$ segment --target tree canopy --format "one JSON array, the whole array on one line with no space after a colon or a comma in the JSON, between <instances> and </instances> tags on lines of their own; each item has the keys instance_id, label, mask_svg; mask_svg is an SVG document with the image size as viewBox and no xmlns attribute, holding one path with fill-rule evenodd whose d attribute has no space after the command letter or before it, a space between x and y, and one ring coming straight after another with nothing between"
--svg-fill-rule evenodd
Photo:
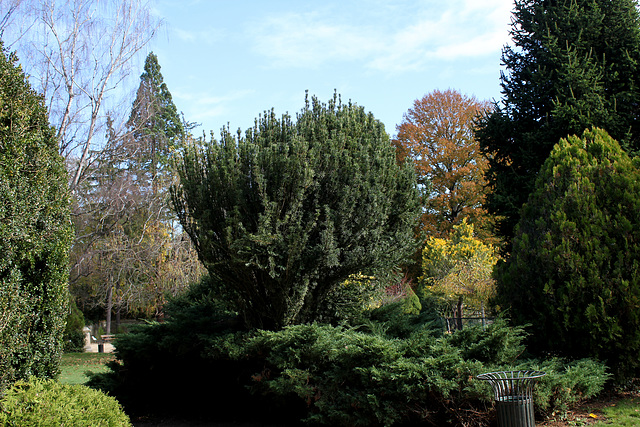
<instances>
[{"instance_id":1,"label":"tree canopy","mask_svg":"<svg viewBox=\"0 0 640 427\"><path fill-rule=\"evenodd\" d=\"M608 362L617 375L639 373L638 354L640 350L640 234L640 162L632 160L604 130L594 129L585 131L582 137L573 136L558 142L537 177L535 189L524 208L514 236L512 255L497 270L497 302L519 324L531 323L530 349L541 352L550 351L578 357L592 356Z\"/></svg>"},{"instance_id":2,"label":"tree canopy","mask_svg":"<svg viewBox=\"0 0 640 427\"><path fill-rule=\"evenodd\" d=\"M414 162L419 183L424 187L423 207L424 211L421 219L420 230L425 236L445 238L451 233L453 225L458 224L465 218L476 226L476 231L486 238L490 235L491 226L486 211L482 206L486 192L484 174L487 167L487 161L482 155L473 133L476 118L491 106L488 102L482 102L453 90L441 91L437 90L415 101L413 107L404 114L402 123L397 126L397 135L393 142L397 149L399 161L403 162L408 157Z\"/></svg>"},{"instance_id":3,"label":"tree canopy","mask_svg":"<svg viewBox=\"0 0 640 427\"><path fill-rule=\"evenodd\" d=\"M492 276L493 269L498 259L495 249L490 245L484 243L474 236L474 226L463 220L460 224L454 225L449 239L436 238L432 237L427 242L422 252L422 269L423 273L419 280L418 294L424 298L427 293L433 293L444 300L458 319L458 329L462 329L463 305L466 305L477 311L483 311L486 303L495 295L495 282Z\"/></svg>"},{"instance_id":4,"label":"tree canopy","mask_svg":"<svg viewBox=\"0 0 640 427\"><path fill-rule=\"evenodd\" d=\"M265 112L245 134L234 136L224 129L220 139L185 148L177 162L180 183L172 191L174 205L182 225L193 241L200 258L212 277L220 282L222 294L234 309L241 313L247 326L270 329L321 319L327 298L352 274L383 275L394 268L414 251L413 229L419 215L419 202L415 174L411 164L396 165L394 150L383 125L362 107L350 103L344 104L335 96L326 105L312 97L293 121L287 114L278 119L274 112Z\"/></svg>"},{"instance_id":5,"label":"tree canopy","mask_svg":"<svg viewBox=\"0 0 640 427\"><path fill-rule=\"evenodd\" d=\"M532 191L537 174L552 148L560 139L572 134L581 134L586 128L597 126L605 129L626 148L632 150L640 150L640 123L637 119L640 102L640 24L636 2L632 0L516 0L512 30L513 44L504 48L502 58L506 71L501 75L502 99L494 111L484 117L475 135L489 160L488 181L492 190L489 194L487 206L490 212L502 217L498 232L507 238L511 238L522 205Z\"/></svg>"},{"instance_id":6,"label":"tree canopy","mask_svg":"<svg viewBox=\"0 0 640 427\"><path fill-rule=\"evenodd\" d=\"M175 151L178 143L185 136L185 128L168 88L161 73L161 68L156 55L152 51L146 59L143 73L140 77L140 82L127 125L130 133L126 137L129 142L126 146L129 159L137 161L137 168L146 175L146 180L150 183L156 193L159 180L165 180L165 187L168 186L168 170L171 153Z\"/></svg>"}]
</instances>

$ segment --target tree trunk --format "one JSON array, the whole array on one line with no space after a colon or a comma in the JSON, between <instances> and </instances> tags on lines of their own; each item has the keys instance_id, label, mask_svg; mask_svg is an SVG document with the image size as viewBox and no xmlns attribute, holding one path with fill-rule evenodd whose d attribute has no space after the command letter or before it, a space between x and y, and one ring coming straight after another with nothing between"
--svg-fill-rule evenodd
<instances>
[{"instance_id":1,"label":"tree trunk","mask_svg":"<svg viewBox=\"0 0 640 427\"><path fill-rule=\"evenodd\" d=\"M462 320L463 316L463 297L461 296L460 295L456 306L456 310L457 328L458 330L462 330L463 328Z\"/></svg>"},{"instance_id":2,"label":"tree trunk","mask_svg":"<svg viewBox=\"0 0 640 427\"><path fill-rule=\"evenodd\" d=\"M105 334L111 334L111 315L113 304L112 295L113 285L110 285L107 290L107 296L106 315L106 319Z\"/></svg>"},{"instance_id":3,"label":"tree trunk","mask_svg":"<svg viewBox=\"0 0 640 427\"><path fill-rule=\"evenodd\" d=\"M119 303L116 310L116 318L115 333L118 333L120 327L121 321L121 306Z\"/></svg>"}]
</instances>

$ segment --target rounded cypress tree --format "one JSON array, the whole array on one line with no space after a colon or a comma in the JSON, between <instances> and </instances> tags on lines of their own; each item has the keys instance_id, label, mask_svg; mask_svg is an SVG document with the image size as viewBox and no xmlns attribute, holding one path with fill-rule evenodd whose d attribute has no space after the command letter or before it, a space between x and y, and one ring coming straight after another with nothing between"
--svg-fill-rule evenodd
<instances>
[{"instance_id":1,"label":"rounded cypress tree","mask_svg":"<svg viewBox=\"0 0 640 427\"><path fill-rule=\"evenodd\" d=\"M632 160L603 129L586 130L581 138L574 136L561 140L555 147L539 173L534 191L523 208L520 221L517 226L511 256L496 270L498 302L517 323L531 323L530 349L539 352L557 352L576 357L592 356L609 362L619 378L628 373L640 373L640 363L637 356L640 350L640 162Z\"/></svg>"},{"instance_id":2,"label":"rounded cypress tree","mask_svg":"<svg viewBox=\"0 0 640 427\"><path fill-rule=\"evenodd\" d=\"M72 237L69 207L68 179L62 158L59 154L55 131L49 124L42 97L32 90L14 55L8 55L0 43L0 388L8 382L29 376L54 377L58 373L66 315L68 270L68 253Z\"/></svg>"},{"instance_id":3,"label":"rounded cypress tree","mask_svg":"<svg viewBox=\"0 0 640 427\"><path fill-rule=\"evenodd\" d=\"M237 138L223 130L221 140L187 148L177 163L181 183L172 192L174 204L182 225L193 241L200 258L212 277L220 281L222 294L243 317L247 327L276 329L292 324L321 320L328 300L350 275L361 272L370 275L389 272L415 251L413 229L420 214L419 196L412 164L396 165L394 150L382 123L356 105L340 103L335 96L327 105L313 98L298 115L295 122L285 115L279 120L273 112L265 113L243 137L238 133Z\"/></svg>"}]
</instances>

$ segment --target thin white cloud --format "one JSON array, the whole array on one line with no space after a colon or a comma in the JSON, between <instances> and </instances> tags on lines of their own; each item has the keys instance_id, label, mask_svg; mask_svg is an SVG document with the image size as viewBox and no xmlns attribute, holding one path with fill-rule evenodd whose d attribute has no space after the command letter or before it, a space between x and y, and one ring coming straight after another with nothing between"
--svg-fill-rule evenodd
<instances>
[{"instance_id":1,"label":"thin white cloud","mask_svg":"<svg viewBox=\"0 0 640 427\"><path fill-rule=\"evenodd\" d=\"M185 43L213 45L219 42L223 39L223 35L221 32L214 29L200 30L201 31L186 30L179 28L173 28L171 33L177 37L177 39Z\"/></svg>"},{"instance_id":2,"label":"thin white cloud","mask_svg":"<svg viewBox=\"0 0 640 427\"><path fill-rule=\"evenodd\" d=\"M277 16L267 16L258 24L253 26L254 49L269 59L272 67L316 68L331 61L360 62L368 68L393 72L422 69L435 60L453 61L459 59L498 53L508 39L508 24L513 0L489 0L481 2L474 0L458 0L440 4L435 8L425 9L420 13L411 15L408 21L400 23L396 20L394 25L386 25L357 16L343 16L339 19L327 12L290 13Z\"/></svg>"},{"instance_id":3,"label":"thin white cloud","mask_svg":"<svg viewBox=\"0 0 640 427\"><path fill-rule=\"evenodd\" d=\"M230 105L251 95L254 92L250 90L240 90L229 92L223 95L218 96L214 96L208 93L199 92L197 93L178 89L171 93L176 100L176 104L183 106L185 115L190 121L194 121L198 123L209 123L216 120L223 120L229 115ZM226 125L226 122L221 122L220 125Z\"/></svg>"},{"instance_id":4,"label":"thin white cloud","mask_svg":"<svg viewBox=\"0 0 640 427\"><path fill-rule=\"evenodd\" d=\"M308 13L290 13L282 15L267 17L254 27L251 32L255 41L254 50L270 58L274 66L285 67L313 68L328 61L350 59L356 60L365 58L373 53L377 48L376 43L366 29L347 26L325 21L321 15L315 12Z\"/></svg>"},{"instance_id":5,"label":"thin white cloud","mask_svg":"<svg viewBox=\"0 0 640 427\"><path fill-rule=\"evenodd\" d=\"M444 60L451 61L482 56L499 52L509 38L508 28L511 6L511 0L495 0L491 2L479 2L472 0L448 3L450 8L434 18L424 18L393 35L384 52L372 60L369 65L374 69L397 71L412 70L424 68L434 61Z\"/></svg>"}]
</instances>

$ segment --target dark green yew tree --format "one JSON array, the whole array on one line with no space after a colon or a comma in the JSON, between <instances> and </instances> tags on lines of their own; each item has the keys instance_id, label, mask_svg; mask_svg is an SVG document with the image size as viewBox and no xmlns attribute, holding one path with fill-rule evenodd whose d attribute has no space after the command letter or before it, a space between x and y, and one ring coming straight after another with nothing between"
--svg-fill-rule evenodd
<instances>
[{"instance_id":1,"label":"dark green yew tree","mask_svg":"<svg viewBox=\"0 0 640 427\"><path fill-rule=\"evenodd\" d=\"M513 228L518 220L520 208L533 189L537 174L556 142L572 134L579 134L592 126L603 128L627 150L640 150L640 121L636 119L640 113L640 25L636 0L516 0L512 30L513 44L504 48L502 59L506 69L501 78L503 97L494 111L480 121L476 137L489 160L488 180L492 190L488 196L487 209L502 218L498 232L509 240L513 235Z\"/></svg>"},{"instance_id":2,"label":"dark green yew tree","mask_svg":"<svg viewBox=\"0 0 640 427\"><path fill-rule=\"evenodd\" d=\"M420 214L416 178L411 164L396 165L394 151L383 125L361 107L352 104L344 105L335 97L327 104L322 104L314 97L297 116L295 121L285 115L279 120L272 111L259 118L253 128L235 137L223 129L220 140L186 148L178 162L180 184L173 189L173 200L182 225L193 240L200 258L212 277L221 283L223 295L243 317L247 326L268 329L277 329L292 324L322 320L327 300L349 275L361 272L371 275L387 273L415 251L413 229Z\"/></svg>"},{"instance_id":3,"label":"dark green yew tree","mask_svg":"<svg viewBox=\"0 0 640 427\"><path fill-rule=\"evenodd\" d=\"M536 181L535 189L522 211L522 217L516 228L512 254L496 271L498 302L518 324L531 323L530 350L542 352L549 351L579 357L592 356L608 361L617 375L640 373L640 232L640 162L632 160L604 130L594 129L584 132L582 138L575 136L560 141L544 164Z\"/></svg>"},{"instance_id":4,"label":"dark green yew tree","mask_svg":"<svg viewBox=\"0 0 640 427\"><path fill-rule=\"evenodd\" d=\"M72 237L69 209L68 178L58 147L54 129L49 124L42 97L32 90L14 55L7 54L0 42L0 390L9 382L31 376L52 377L58 374L67 309L68 253Z\"/></svg>"}]
</instances>

